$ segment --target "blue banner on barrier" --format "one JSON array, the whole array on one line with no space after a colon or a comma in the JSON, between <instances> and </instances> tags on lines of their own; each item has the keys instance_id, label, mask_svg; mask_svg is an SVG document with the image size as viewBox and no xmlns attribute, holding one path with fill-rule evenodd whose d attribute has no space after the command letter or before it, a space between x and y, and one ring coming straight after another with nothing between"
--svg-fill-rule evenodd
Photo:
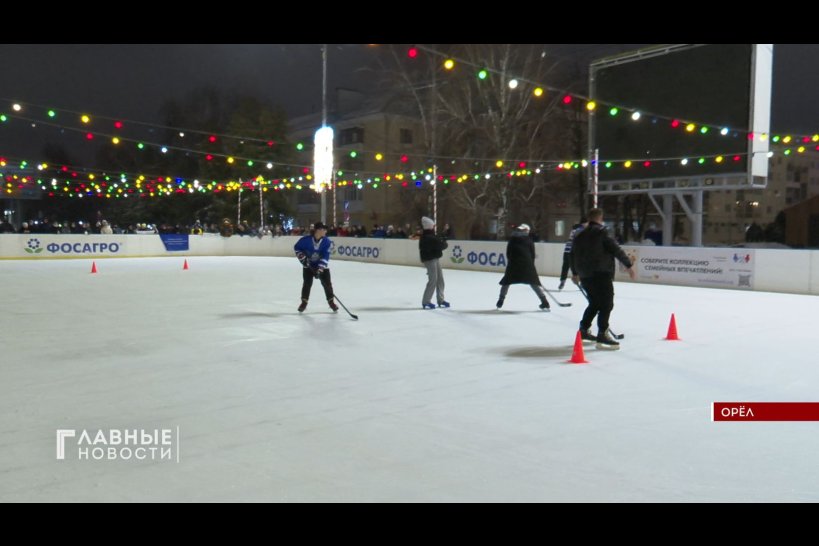
<instances>
[{"instance_id":1,"label":"blue banner on barrier","mask_svg":"<svg viewBox=\"0 0 819 546\"><path fill-rule=\"evenodd\" d=\"M160 237L165 247L166 251L189 251L189 234L160 234Z\"/></svg>"}]
</instances>

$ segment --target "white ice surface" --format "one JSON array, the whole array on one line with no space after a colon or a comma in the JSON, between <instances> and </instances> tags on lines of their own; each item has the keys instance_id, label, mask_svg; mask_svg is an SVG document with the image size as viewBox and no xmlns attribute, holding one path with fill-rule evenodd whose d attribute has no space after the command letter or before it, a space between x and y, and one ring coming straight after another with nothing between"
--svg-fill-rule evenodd
<instances>
[{"instance_id":1,"label":"white ice surface","mask_svg":"<svg viewBox=\"0 0 819 546\"><path fill-rule=\"evenodd\" d=\"M182 271L182 258L100 260L96 276L84 260L0 261L0 501L272 500L277 501L541 501L819 500L819 423L716 423L709 420L712 401L819 401L819 364L815 349L817 297L618 283L611 327L626 334L619 352L605 352L586 347L587 365L567 364L584 300L578 291L554 293L574 306L541 313L529 287L513 285L502 313L494 309L501 274L445 270L450 310L421 311L424 269L333 261L332 272L337 295L361 320L330 313L317 282L307 312L298 315L301 268L294 258L189 258L190 271ZM55 460L55 429L178 428L181 433L181 462ZM663 341L672 311L676 314L681 342ZM557 279L543 277L545 287L556 289Z\"/></svg>"}]
</instances>

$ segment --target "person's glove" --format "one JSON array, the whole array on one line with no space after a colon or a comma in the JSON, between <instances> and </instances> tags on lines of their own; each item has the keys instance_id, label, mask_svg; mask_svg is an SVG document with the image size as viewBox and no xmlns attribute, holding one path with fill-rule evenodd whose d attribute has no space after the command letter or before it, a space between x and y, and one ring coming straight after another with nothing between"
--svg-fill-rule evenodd
<instances>
[{"instance_id":1,"label":"person's glove","mask_svg":"<svg viewBox=\"0 0 819 546\"><path fill-rule=\"evenodd\" d=\"M320 265L316 268L315 273L315 277L318 278L319 278L321 274L325 271L326 268L322 265Z\"/></svg>"},{"instance_id":2,"label":"person's glove","mask_svg":"<svg viewBox=\"0 0 819 546\"><path fill-rule=\"evenodd\" d=\"M297 258L304 268L309 268L310 266L309 261L307 257L304 253L300 252L299 251L296 255Z\"/></svg>"}]
</instances>

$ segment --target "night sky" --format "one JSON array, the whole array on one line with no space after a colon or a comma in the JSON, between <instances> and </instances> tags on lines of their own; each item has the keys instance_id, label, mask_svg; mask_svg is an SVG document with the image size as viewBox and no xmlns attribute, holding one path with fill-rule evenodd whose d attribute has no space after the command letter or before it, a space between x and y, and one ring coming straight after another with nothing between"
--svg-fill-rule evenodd
<instances>
[{"instance_id":1,"label":"night sky","mask_svg":"<svg viewBox=\"0 0 819 546\"><path fill-rule=\"evenodd\" d=\"M160 45L0 45L0 103L7 112L8 99L134 120L160 122L159 108L166 99L181 97L187 92L207 84L256 96L271 104L279 104L292 116L317 111L321 106L321 54L319 45L190 45L180 44ZM819 44L776 44L774 50L772 129L777 132L813 133L819 131L819 102L815 98L819 80ZM374 61L374 48L363 45L331 45L328 60L329 91L337 86L364 89L372 83L373 72L361 69ZM4 127L0 132L0 155L36 154L45 139L64 144L69 151L79 145L74 134L61 137L54 130L28 129L26 136ZM636 48L642 44L548 45L548 52L568 62L587 67L589 60Z\"/></svg>"}]
</instances>

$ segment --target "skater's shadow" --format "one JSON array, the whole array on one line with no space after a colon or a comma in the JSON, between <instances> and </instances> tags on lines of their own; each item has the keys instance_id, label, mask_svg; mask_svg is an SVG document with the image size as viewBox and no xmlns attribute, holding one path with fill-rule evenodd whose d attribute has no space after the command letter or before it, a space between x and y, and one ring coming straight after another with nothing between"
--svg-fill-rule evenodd
<instances>
[{"instance_id":1,"label":"skater's shadow","mask_svg":"<svg viewBox=\"0 0 819 546\"><path fill-rule=\"evenodd\" d=\"M287 313L271 313L247 311L246 312L226 313L218 315L219 318L224 319L260 318L275 318L287 316L296 316L301 314L297 312Z\"/></svg>"},{"instance_id":2,"label":"skater's shadow","mask_svg":"<svg viewBox=\"0 0 819 546\"><path fill-rule=\"evenodd\" d=\"M421 310L420 308L396 307L357 307L354 309L351 308L351 311L355 312L360 311L383 312L404 311L416 311Z\"/></svg>"},{"instance_id":3,"label":"skater's shadow","mask_svg":"<svg viewBox=\"0 0 819 546\"><path fill-rule=\"evenodd\" d=\"M529 313L542 313L544 312L539 310L527 311L503 311L495 309L490 309L488 310L450 310L449 312L455 313L466 314L489 315L494 315L498 316L503 315L524 314Z\"/></svg>"},{"instance_id":4,"label":"skater's shadow","mask_svg":"<svg viewBox=\"0 0 819 546\"><path fill-rule=\"evenodd\" d=\"M560 358L568 360L572 354L573 346L569 346L551 347L521 347L504 350L503 354L508 357L517 358Z\"/></svg>"}]
</instances>

